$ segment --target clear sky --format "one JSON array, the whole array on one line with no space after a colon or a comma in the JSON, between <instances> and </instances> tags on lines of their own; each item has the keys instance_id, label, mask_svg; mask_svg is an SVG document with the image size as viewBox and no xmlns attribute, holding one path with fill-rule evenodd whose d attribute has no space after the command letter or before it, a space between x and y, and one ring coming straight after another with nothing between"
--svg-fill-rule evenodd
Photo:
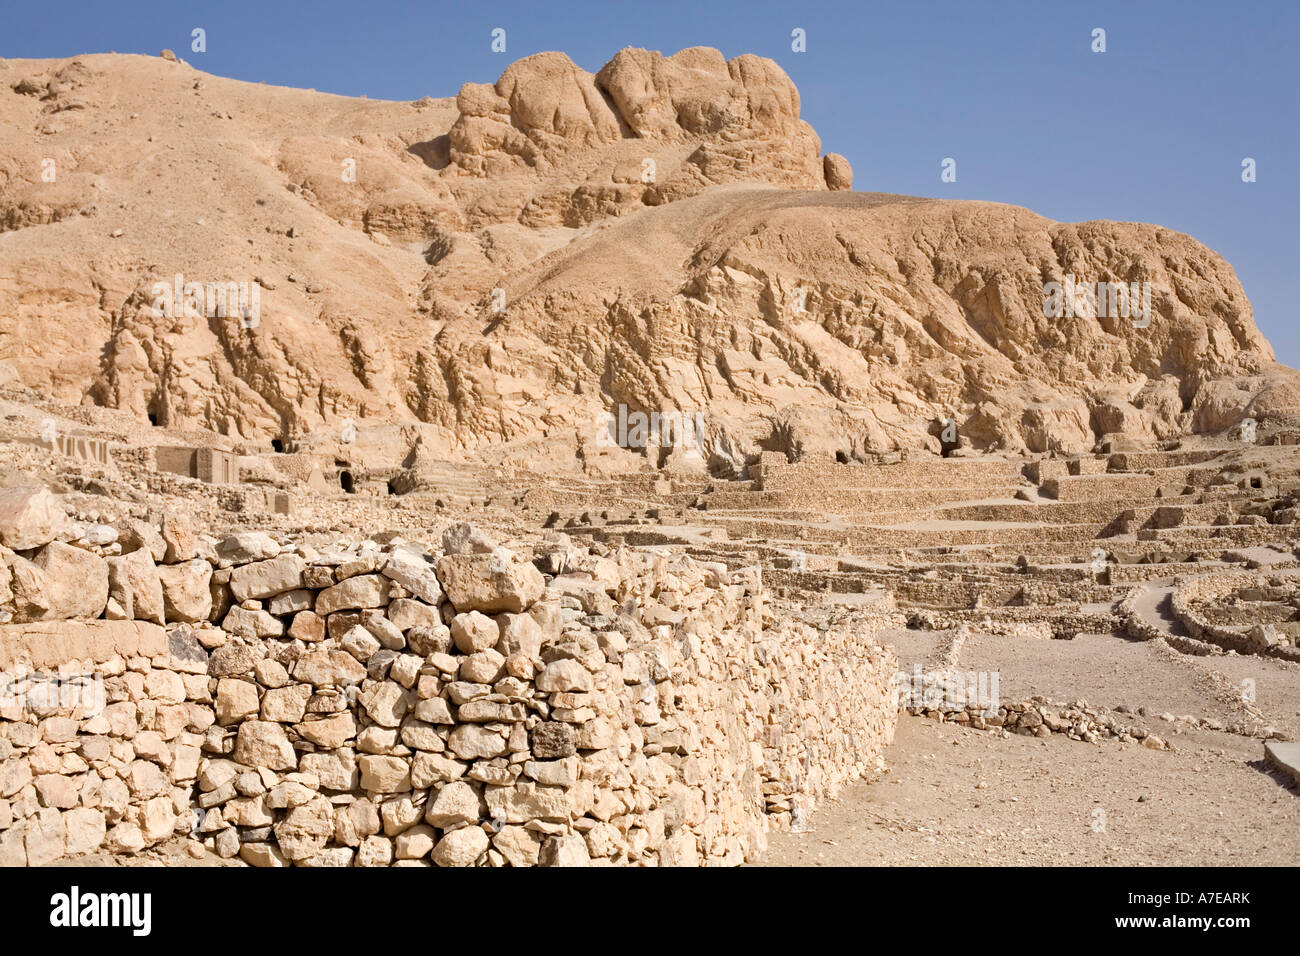
<instances>
[{"instance_id":1,"label":"clear sky","mask_svg":"<svg viewBox=\"0 0 1300 956\"><path fill-rule=\"evenodd\" d=\"M849 157L857 189L1016 203L1061 221L1104 219L1155 222L1191 234L1230 260L1254 306L1257 321L1284 363L1300 367L1300 330L1294 304L1300 200L1296 161L1300 158L1300 4L1294 0L1153 0L1089 3L916 0L819 2L705 0L404 3L364 0L277 3L120 0L75 3L0 1L0 57L60 57L109 51L156 54L166 46L201 70L241 79L391 100L453 95L465 81L490 82L513 60L543 50L561 50L593 72L625 45L672 52L693 45L715 46L728 56L750 52L776 59L799 86L805 117L821 135L823 148ZM957 159L957 182L940 182L940 163L946 157ZM206 53L191 52L191 30L206 30ZM491 52L491 32L506 30L506 53ZM1257 182L1242 182L1242 160L1255 159ZM1105 29L1106 53L1092 53L1093 29ZM793 52L791 32L806 30L806 52Z\"/></svg>"}]
</instances>

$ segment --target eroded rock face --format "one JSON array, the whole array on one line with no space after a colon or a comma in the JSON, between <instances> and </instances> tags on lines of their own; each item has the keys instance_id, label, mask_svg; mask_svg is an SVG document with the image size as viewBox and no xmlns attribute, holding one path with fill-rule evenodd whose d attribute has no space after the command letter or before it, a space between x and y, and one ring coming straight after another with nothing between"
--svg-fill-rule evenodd
<instances>
[{"instance_id":1,"label":"eroded rock face","mask_svg":"<svg viewBox=\"0 0 1300 956\"><path fill-rule=\"evenodd\" d=\"M823 160L823 167L827 188L834 190L846 190L852 187L852 169L848 159L836 153L828 153Z\"/></svg>"},{"instance_id":2,"label":"eroded rock face","mask_svg":"<svg viewBox=\"0 0 1300 956\"><path fill-rule=\"evenodd\" d=\"M627 48L593 74L559 53L542 53L510 65L495 84L467 84L456 97L410 104L355 101L222 81L194 97L192 71L167 61L90 56L31 71L30 89L77 100L58 120L98 165L63 156L57 185L10 179L0 188L0 220L19 270L0 274L0 334L49 345L14 368L21 381L74 404L87 400L180 427L196 426L260 441L287 436L323 445L347 416L357 420L362 448L374 423L402 422L401 448L384 452L417 477L428 462L511 448L518 460L597 468L602 417L618 410L703 413L696 457L673 467L738 467L762 449L852 459L900 448L940 448L934 424L949 418L975 449L1084 452L1117 430L1145 444L1280 415L1300 399L1297 376L1277 366L1230 265L1193 239L1160 227L1108 222L1059 224L1010 206L855 193L849 161L822 146L800 114L800 94L774 61L695 47L672 55ZM1044 284L1067 279L1148 284L1150 323L1120 317L1052 318L1044 312ZM234 315L160 314L154 283L260 280L264 313L254 329ZM12 168L38 167L48 140L25 94L0 98ZM213 211L207 230L162 236L153 197L175 193ZM275 541L230 542L222 560L275 558ZM144 181L120 143L146 147L167 160ZM171 534L154 563L179 563L195 556L184 534ZM254 258L211 235L266 235ZM658 455L640 448L609 453L624 468ZM50 527L23 543L0 542L21 551L58 537ZM342 158L356 158L363 175L341 182ZM198 162L219 164L212 178L191 175ZM56 234L41 226L70 211ZM212 111L230 114L213 134Z\"/></svg>"},{"instance_id":3,"label":"eroded rock face","mask_svg":"<svg viewBox=\"0 0 1300 956\"><path fill-rule=\"evenodd\" d=\"M643 204L654 205L691 195L712 184L743 181L762 181L808 189L825 188L819 160L819 141L811 128L799 118L800 98L792 82L774 61L746 54L727 61L716 49L698 47L667 57L656 51L624 48L594 76L579 68L564 53L546 52L512 63L494 86L466 83L455 101L460 115L449 132L450 161L472 175L498 179L524 170L547 179L547 193L539 203L532 186L510 201L500 192L493 198L499 212L518 202L518 213L535 226L551 219L575 226ZM587 176L582 183L573 183L574 172Z\"/></svg>"}]
</instances>

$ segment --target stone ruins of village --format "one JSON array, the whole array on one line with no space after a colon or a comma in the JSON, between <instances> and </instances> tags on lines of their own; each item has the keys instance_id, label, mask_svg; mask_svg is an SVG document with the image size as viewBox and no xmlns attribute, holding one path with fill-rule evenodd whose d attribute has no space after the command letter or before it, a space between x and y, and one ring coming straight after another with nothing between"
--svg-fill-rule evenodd
<instances>
[{"instance_id":1,"label":"stone ruins of village","mask_svg":"<svg viewBox=\"0 0 1300 956\"><path fill-rule=\"evenodd\" d=\"M0 61L0 112L11 169L52 154L58 182L12 173L0 180L0 261L0 337L0 865L427 866L1294 862L1300 800L1300 376L1275 362L1230 265L1193 239L1155 225L1053 222L1012 206L854 192L848 161L821 148L790 81L773 61L695 47L672 56L628 48L593 75L556 52L529 57L452 98L384 103L239 82L199 72L173 55Z\"/></svg>"}]
</instances>

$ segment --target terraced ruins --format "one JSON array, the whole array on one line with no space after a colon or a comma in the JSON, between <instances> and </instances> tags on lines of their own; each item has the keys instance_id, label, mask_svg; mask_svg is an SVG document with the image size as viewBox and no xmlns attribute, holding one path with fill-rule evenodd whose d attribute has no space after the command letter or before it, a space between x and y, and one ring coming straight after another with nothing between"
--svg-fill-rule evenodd
<instances>
[{"instance_id":1,"label":"terraced ruins","mask_svg":"<svg viewBox=\"0 0 1300 956\"><path fill-rule=\"evenodd\" d=\"M1052 222L1019 207L853 192L850 167L800 119L798 91L773 61L695 48L671 56L626 49L593 75L556 52L529 57L452 98L384 104L203 75L172 55L0 63L0 661L0 862L357 866L1294 862L1300 699L1300 377L1276 362L1230 265L1194 239L1154 225ZM1146 289L1142 317L1051 315L1042 298L1073 276ZM628 415L671 416L671 433L627 438ZM33 171L47 151L62 171L48 190ZM98 701L51 699L51 689L100 690Z\"/></svg>"},{"instance_id":2,"label":"terraced ruins","mask_svg":"<svg viewBox=\"0 0 1300 956\"><path fill-rule=\"evenodd\" d=\"M138 426L115 411L65 408L12 385L0 396L10 407L0 458L11 485L41 474L75 522L64 537L109 556L130 549L138 528L181 513L208 529L204 541L267 530L297 554L341 540L433 539L452 522L469 521L516 553L532 555L552 594L584 597L597 562L639 553L762 578L770 622L797 621L813 634L849 633L891 652L891 690L901 714L898 740L857 784L773 790L767 805L771 862L855 862L855 853L886 862L980 862L989 851L1008 862L1166 862L1182 860L1175 823L1190 792L1233 813L1201 822L1223 841L1214 852L1226 862L1280 859L1273 828L1296 814L1287 761L1271 763L1263 750L1300 735L1300 560L1295 525L1300 450L1290 427L1267 426L1249 443L1238 435L1180 441L1163 450L1036 458L898 453L877 464L790 460L783 453L765 453L741 476L724 478L691 468L566 475L465 463L358 460L353 445L366 446L366 429L325 451L261 451L206 436L231 463L238 480L222 482L157 468L198 435ZM1012 806L1033 793L1040 771L1074 782L1065 797L1052 788L1053 819L1001 830L977 826L988 800ZM979 780L942 775L944 794L973 788L968 811L961 798L936 804L936 765L917 762L938 733ZM1166 807L1119 841L1097 829L1097 809L1109 814L1111 833L1136 826L1125 804L1138 797ZM264 865L279 857L224 837L207 852ZM140 859L175 858L180 845L153 836ZM216 602L204 616L231 634L241 633L226 607ZM22 439L40 424L72 437L59 443ZM78 434L106 436L104 453L85 454ZM952 838L915 845L916 827ZM298 604L247 600L281 615ZM830 857L808 840L832 832ZM1027 737L1050 750L1025 750Z\"/></svg>"}]
</instances>

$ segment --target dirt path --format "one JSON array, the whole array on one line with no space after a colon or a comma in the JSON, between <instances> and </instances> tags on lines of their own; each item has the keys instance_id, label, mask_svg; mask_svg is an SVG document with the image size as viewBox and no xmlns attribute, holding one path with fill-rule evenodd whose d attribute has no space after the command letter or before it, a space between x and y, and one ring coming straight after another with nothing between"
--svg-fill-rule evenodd
<instances>
[{"instance_id":1,"label":"dirt path","mask_svg":"<svg viewBox=\"0 0 1300 956\"><path fill-rule=\"evenodd\" d=\"M1185 626L1174 615L1170 607L1174 586L1168 585L1147 584L1135 602L1134 609L1138 617L1145 622L1159 629L1162 633L1179 637L1188 636Z\"/></svg>"}]
</instances>

